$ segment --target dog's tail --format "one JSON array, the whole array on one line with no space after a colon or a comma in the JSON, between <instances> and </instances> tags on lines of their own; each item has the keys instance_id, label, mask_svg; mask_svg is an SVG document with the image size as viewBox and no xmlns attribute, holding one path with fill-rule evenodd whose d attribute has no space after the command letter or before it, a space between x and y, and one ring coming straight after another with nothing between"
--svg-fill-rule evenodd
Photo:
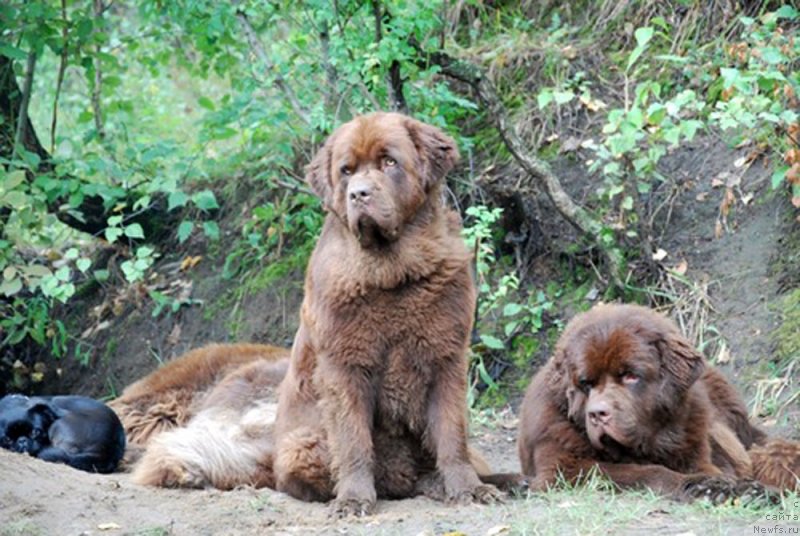
<instances>
[{"instance_id":1,"label":"dog's tail","mask_svg":"<svg viewBox=\"0 0 800 536\"><path fill-rule=\"evenodd\" d=\"M214 408L202 411L184 427L165 432L154 438L134 470L132 480L136 483L149 486L202 488L211 487L227 490L246 485L257 487L276 487L273 469L274 443L272 433L276 409L276 404L260 402L243 412Z\"/></svg>"}]
</instances>

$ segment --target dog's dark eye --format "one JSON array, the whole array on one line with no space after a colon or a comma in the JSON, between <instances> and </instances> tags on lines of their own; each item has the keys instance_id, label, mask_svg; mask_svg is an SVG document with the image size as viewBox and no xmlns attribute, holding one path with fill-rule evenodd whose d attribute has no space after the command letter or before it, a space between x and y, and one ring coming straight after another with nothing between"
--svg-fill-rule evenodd
<instances>
[{"instance_id":1,"label":"dog's dark eye","mask_svg":"<svg viewBox=\"0 0 800 536\"><path fill-rule=\"evenodd\" d=\"M581 378L578 382L578 386L581 391L587 394L588 394L592 387L592 382L589 380L585 378Z\"/></svg>"},{"instance_id":2,"label":"dog's dark eye","mask_svg":"<svg viewBox=\"0 0 800 536\"><path fill-rule=\"evenodd\" d=\"M620 375L621 380L623 384L630 385L637 383L640 379L638 375L630 371L626 371Z\"/></svg>"},{"instance_id":3,"label":"dog's dark eye","mask_svg":"<svg viewBox=\"0 0 800 536\"><path fill-rule=\"evenodd\" d=\"M397 165L397 161L394 159L390 157L387 156L383 158L383 163L384 167L393 167Z\"/></svg>"},{"instance_id":4,"label":"dog's dark eye","mask_svg":"<svg viewBox=\"0 0 800 536\"><path fill-rule=\"evenodd\" d=\"M348 176L352 174L353 171L352 170L349 166L345 165L344 165L340 168L340 172L344 175Z\"/></svg>"}]
</instances>

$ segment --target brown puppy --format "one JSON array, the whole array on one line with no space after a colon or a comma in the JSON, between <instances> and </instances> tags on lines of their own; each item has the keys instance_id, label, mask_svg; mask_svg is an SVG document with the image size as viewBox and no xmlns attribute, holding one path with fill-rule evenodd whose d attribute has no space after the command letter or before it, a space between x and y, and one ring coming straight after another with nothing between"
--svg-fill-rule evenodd
<instances>
[{"instance_id":1,"label":"brown puppy","mask_svg":"<svg viewBox=\"0 0 800 536\"><path fill-rule=\"evenodd\" d=\"M184 425L197 411L204 397L214 385L226 375L244 364L262 360L275 361L287 358L289 354L288 349L260 344L211 344L191 351L169 362L150 374L127 387L119 397L108 404L118 415L125 429L129 446L145 447L152 437L163 431Z\"/></svg>"},{"instance_id":2,"label":"brown puppy","mask_svg":"<svg viewBox=\"0 0 800 536\"><path fill-rule=\"evenodd\" d=\"M759 486L746 481L755 475L747 449L767 436L748 422L744 403L720 372L707 368L704 360L671 321L649 309L634 305L600 305L575 317L565 329L549 362L537 373L527 391L521 410L521 426L518 446L523 472L532 477L531 488L540 491L554 484L559 473L572 482L595 465L620 487L645 486L662 493L687 496L709 494L720 500L732 495L761 491Z\"/></svg>"},{"instance_id":3,"label":"brown puppy","mask_svg":"<svg viewBox=\"0 0 800 536\"><path fill-rule=\"evenodd\" d=\"M132 480L138 484L168 487L179 487L231 489L243 485L258 487L275 487L273 468L274 441L272 431L277 405L276 388L284 377L288 366L288 360L275 361L259 360L242 365L226 376L204 397L197 413L183 426L168 430L152 438L142 458L134 469Z\"/></svg>"},{"instance_id":4,"label":"brown puppy","mask_svg":"<svg viewBox=\"0 0 800 536\"><path fill-rule=\"evenodd\" d=\"M443 206L441 197L443 178L459 157L454 141L435 128L394 112L360 116L339 128L326 142L308 168L307 180L328 210L323 230L308 266L300 326L294 342L289 373L281 386L276 431L277 449L275 470L278 489L304 500L328 500L335 497L334 512L340 515L369 513L375 507L376 496L398 498L424 492L454 500L493 501L498 490L481 482L470 460L467 444L467 348L476 296L470 269L470 256L461 237L458 215Z\"/></svg>"}]
</instances>

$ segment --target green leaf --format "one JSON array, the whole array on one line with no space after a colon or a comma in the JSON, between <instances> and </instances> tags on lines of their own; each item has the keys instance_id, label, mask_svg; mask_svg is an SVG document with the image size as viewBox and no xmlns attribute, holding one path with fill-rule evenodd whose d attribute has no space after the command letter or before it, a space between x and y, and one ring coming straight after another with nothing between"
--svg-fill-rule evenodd
<instances>
[{"instance_id":1,"label":"green leaf","mask_svg":"<svg viewBox=\"0 0 800 536\"><path fill-rule=\"evenodd\" d=\"M13 60L23 61L27 59L27 53L24 51L7 43L0 42L0 54L9 58Z\"/></svg>"},{"instance_id":2,"label":"green leaf","mask_svg":"<svg viewBox=\"0 0 800 536\"><path fill-rule=\"evenodd\" d=\"M194 226L193 222L188 220L183 220L179 225L177 233L180 244L181 243L185 242L191 234Z\"/></svg>"},{"instance_id":3,"label":"green leaf","mask_svg":"<svg viewBox=\"0 0 800 536\"><path fill-rule=\"evenodd\" d=\"M485 346L491 349L499 350L503 350L505 347L503 342L498 338L491 335L481 335L481 339Z\"/></svg>"},{"instance_id":4,"label":"green leaf","mask_svg":"<svg viewBox=\"0 0 800 536\"><path fill-rule=\"evenodd\" d=\"M215 110L215 106L213 102L207 97L203 96L198 99L198 104L202 107L210 111L214 111Z\"/></svg>"},{"instance_id":5,"label":"green leaf","mask_svg":"<svg viewBox=\"0 0 800 536\"><path fill-rule=\"evenodd\" d=\"M39 277L37 278L46 277L52 275L51 270L47 267L43 265L35 264L31 264L21 268L26 275L30 277Z\"/></svg>"},{"instance_id":6,"label":"green leaf","mask_svg":"<svg viewBox=\"0 0 800 536\"><path fill-rule=\"evenodd\" d=\"M123 219L123 217L119 215L115 215L108 218L107 223L110 226L117 226L122 223Z\"/></svg>"},{"instance_id":7,"label":"green leaf","mask_svg":"<svg viewBox=\"0 0 800 536\"><path fill-rule=\"evenodd\" d=\"M213 240L219 240L220 235L220 231L217 223L213 221L207 221L203 222L203 226L204 234L208 237Z\"/></svg>"},{"instance_id":8,"label":"green leaf","mask_svg":"<svg viewBox=\"0 0 800 536\"><path fill-rule=\"evenodd\" d=\"M19 292L22 288L22 282L20 278L16 278L9 280L4 280L0 286L0 294L7 296L11 296Z\"/></svg>"},{"instance_id":9,"label":"green leaf","mask_svg":"<svg viewBox=\"0 0 800 536\"><path fill-rule=\"evenodd\" d=\"M537 96L537 103L540 110L546 108L553 100L553 93L550 89L541 90Z\"/></svg>"},{"instance_id":10,"label":"green leaf","mask_svg":"<svg viewBox=\"0 0 800 536\"><path fill-rule=\"evenodd\" d=\"M133 223L125 227L124 232L125 236L134 239L144 239L144 234L143 229L141 225L137 223Z\"/></svg>"},{"instance_id":11,"label":"green leaf","mask_svg":"<svg viewBox=\"0 0 800 536\"><path fill-rule=\"evenodd\" d=\"M800 16L800 12L789 4L781 6L778 10L775 11L775 16L779 18L787 18L792 20L797 18Z\"/></svg>"},{"instance_id":12,"label":"green leaf","mask_svg":"<svg viewBox=\"0 0 800 536\"><path fill-rule=\"evenodd\" d=\"M68 282L71 277L71 271L68 266L63 266L57 270L55 274L56 279L63 282Z\"/></svg>"},{"instance_id":13,"label":"green leaf","mask_svg":"<svg viewBox=\"0 0 800 536\"><path fill-rule=\"evenodd\" d=\"M625 196L620 206L624 210L629 211L633 209L633 198L630 196Z\"/></svg>"},{"instance_id":14,"label":"green leaf","mask_svg":"<svg viewBox=\"0 0 800 536\"><path fill-rule=\"evenodd\" d=\"M633 66L646 49L648 44L654 33L654 29L651 27L643 27L637 29L634 34L637 42L637 46L631 53L629 57L626 69L626 73Z\"/></svg>"},{"instance_id":15,"label":"green leaf","mask_svg":"<svg viewBox=\"0 0 800 536\"><path fill-rule=\"evenodd\" d=\"M191 197L195 205L200 209L204 211L208 211L220 208L219 207L213 192L209 190L205 190L198 192Z\"/></svg>"},{"instance_id":16,"label":"green leaf","mask_svg":"<svg viewBox=\"0 0 800 536\"><path fill-rule=\"evenodd\" d=\"M503 310L503 316L514 316L520 313L524 309L520 304L511 302L506 305Z\"/></svg>"},{"instance_id":17,"label":"green leaf","mask_svg":"<svg viewBox=\"0 0 800 536\"><path fill-rule=\"evenodd\" d=\"M117 240L123 234L123 230L117 227L107 227L105 230L105 237L108 242L113 242Z\"/></svg>"},{"instance_id":18,"label":"green leaf","mask_svg":"<svg viewBox=\"0 0 800 536\"><path fill-rule=\"evenodd\" d=\"M92 263L90 259L86 258L81 258L76 261L76 266L81 273L85 273L91 265Z\"/></svg>"},{"instance_id":19,"label":"green leaf","mask_svg":"<svg viewBox=\"0 0 800 536\"><path fill-rule=\"evenodd\" d=\"M574 92L570 90L564 91L556 91L552 94L557 105L562 105L567 103L571 101L575 96Z\"/></svg>"},{"instance_id":20,"label":"green leaf","mask_svg":"<svg viewBox=\"0 0 800 536\"><path fill-rule=\"evenodd\" d=\"M175 191L169 194L168 201L168 211L170 211L177 207L181 207L185 206L188 200L188 196L184 192L180 191Z\"/></svg>"},{"instance_id":21,"label":"green leaf","mask_svg":"<svg viewBox=\"0 0 800 536\"><path fill-rule=\"evenodd\" d=\"M28 204L28 196L24 193L20 191L14 190L16 191L11 191L4 194L0 198L0 204L6 205L14 209L20 209L24 207Z\"/></svg>"},{"instance_id":22,"label":"green leaf","mask_svg":"<svg viewBox=\"0 0 800 536\"><path fill-rule=\"evenodd\" d=\"M654 34L654 29L651 27L641 27L634 32L634 36L637 42L637 47L643 47L647 45L652 38Z\"/></svg>"},{"instance_id":23,"label":"green leaf","mask_svg":"<svg viewBox=\"0 0 800 536\"><path fill-rule=\"evenodd\" d=\"M74 248L70 248L65 252L64 257L64 259L69 260L73 260L78 258L79 254L79 253L78 249L73 247Z\"/></svg>"},{"instance_id":24,"label":"green leaf","mask_svg":"<svg viewBox=\"0 0 800 536\"><path fill-rule=\"evenodd\" d=\"M781 186L785 178L786 173L790 168L788 165L784 165L777 168L774 172L771 178L771 184L773 189L776 189Z\"/></svg>"},{"instance_id":25,"label":"green leaf","mask_svg":"<svg viewBox=\"0 0 800 536\"><path fill-rule=\"evenodd\" d=\"M703 127L703 123L698 120L689 120L681 122L681 130L684 137L687 141L692 141L696 133L699 129Z\"/></svg>"},{"instance_id":26,"label":"green leaf","mask_svg":"<svg viewBox=\"0 0 800 536\"><path fill-rule=\"evenodd\" d=\"M12 190L24 182L26 177L25 172L21 170L17 170L9 173L6 175L3 181L2 186L4 190Z\"/></svg>"}]
</instances>

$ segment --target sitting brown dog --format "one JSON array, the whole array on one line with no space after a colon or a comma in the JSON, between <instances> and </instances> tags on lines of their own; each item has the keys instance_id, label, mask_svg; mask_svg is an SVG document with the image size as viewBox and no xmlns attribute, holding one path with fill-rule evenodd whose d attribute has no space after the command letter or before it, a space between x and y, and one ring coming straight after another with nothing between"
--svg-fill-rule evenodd
<instances>
[{"instance_id":1,"label":"sitting brown dog","mask_svg":"<svg viewBox=\"0 0 800 536\"><path fill-rule=\"evenodd\" d=\"M531 490L543 490L555 483L559 474L573 482L595 466L620 487L642 486L679 497L709 495L715 501L742 494L762 494L764 488L750 479L759 478L762 484L786 488L796 486L796 477L790 477L783 466L797 468L800 446L786 442L770 448L765 434L748 421L745 405L727 380L717 370L708 368L701 354L683 337L673 322L649 309L634 305L599 305L571 320L558 342L552 359L537 373L527 391L521 410L519 451L523 472L531 477ZM781 459L762 454L781 450ZM746 451L756 445L756 457Z\"/></svg>"},{"instance_id":2,"label":"sitting brown dog","mask_svg":"<svg viewBox=\"0 0 800 536\"><path fill-rule=\"evenodd\" d=\"M300 326L295 338L289 371L280 388L276 434L277 448L275 468L278 489L304 500L326 501L335 497L334 512L339 515L371 513L378 497L399 498L424 493L456 501L494 501L498 490L480 482L467 445L467 348L477 293L470 272L470 255L462 241L458 215L442 205L443 176L453 167L459 154L453 141L437 129L397 113L377 113L355 118L331 135L309 166L306 179L328 210L325 223L307 270Z\"/></svg>"}]
</instances>

